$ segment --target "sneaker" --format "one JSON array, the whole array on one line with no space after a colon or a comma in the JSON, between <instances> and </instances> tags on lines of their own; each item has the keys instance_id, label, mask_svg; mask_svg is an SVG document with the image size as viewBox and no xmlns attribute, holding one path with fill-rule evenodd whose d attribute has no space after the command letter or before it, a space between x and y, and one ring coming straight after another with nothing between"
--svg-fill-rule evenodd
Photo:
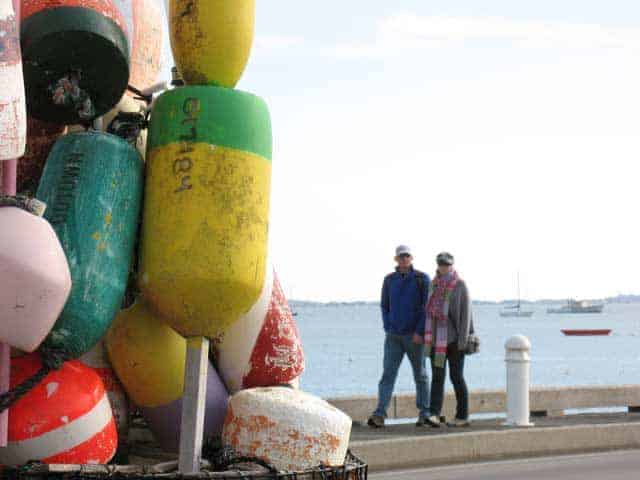
<instances>
[{"instance_id":1,"label":"sneaker","mask_svg":"<svg viewBox=\"0 0 640 480\"><path fill-rule=\"evenodd\" d=\"M447 426L455 428L462 428L469 427L471 422L467 419L460 419L456 418L452 421L447 423Z\"/></svg>"},{"instance_id":2,"label":"sneaker","mask_svg":"<svg viewBox=\"0 0 640 480\"><path fill-rule=\"evenodd\" d=\"M415 425L417 426L415 427L421 427L429 425L428 420L427 422L427 418L428 417L420 415L422 416L419 416L417 421Z\"/></svg>"},{"instance_id":3,"label":"sneaker","mask_svg":"<svg viewBox=\"0 0 640 480\"><path fill-rule=\"evenodd\" d=\"M428 425L432 427L433 428L439 428L441 425L439 417L434 415L425 418L423 418L424 424L422 425Z\"/></svg>"},{"instance_id":4,"label":"sneaker","mask_svg":"<svg viewBox=\"0 0 640 480\"><path fill-rule=\"evenodd\" d=\"M372 428L383 428L385 424L385 420L384 417L377 415L371 415L366 423Z\"/></svg>"}]
</instances>

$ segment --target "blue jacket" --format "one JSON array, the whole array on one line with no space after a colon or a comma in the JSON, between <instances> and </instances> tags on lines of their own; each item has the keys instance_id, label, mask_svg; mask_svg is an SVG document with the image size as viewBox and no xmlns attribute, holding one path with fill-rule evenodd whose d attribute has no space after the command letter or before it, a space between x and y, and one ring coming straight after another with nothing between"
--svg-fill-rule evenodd
<instances>
[{"instance_id":1,"label":"blue jacket","mask_svg":"<svg viewBox=\"0 0 640 480\"><path fill-rule=\"evenodd\" d=\"M381 306L384 328L385 332L399 335L424 334L426 317L425 307L428 295L430 280L429 276L412 268L406 273L402 274L398 270L386 276L383 283L381 299ZM419 287L419 283L424 284L421 292ZM417 276L422 276L423 281L418 281Z\"/></svg>"}]
</instances>

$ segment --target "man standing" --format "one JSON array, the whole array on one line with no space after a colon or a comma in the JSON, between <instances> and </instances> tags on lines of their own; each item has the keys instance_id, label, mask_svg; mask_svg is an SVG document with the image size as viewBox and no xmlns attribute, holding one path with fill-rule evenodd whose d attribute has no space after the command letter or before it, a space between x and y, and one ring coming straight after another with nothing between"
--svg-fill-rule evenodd
<instances>
[{"instance_id":1,"label":"man standing","mask_svg":"<svg viewBox=\"0 0 640 480\"><path fill-rule=\"evenodd\" d=\"M429 387L426 369L424 338L426 313L425 309L430 281L428 275L413 268L412 263L413 259L410 248L404 244L396 247L395 260L397 264L396 271L386 276L383 283L381 299L381 306L385 335L383 369L383 374L379 384L378 404L376 409L368 420L368 425L374 428L384 427L386 414L392 395L399 368L406 353L411 364L416 387L416 406L419 411L418 426L426 425L429 414Z\"/></svg>"}]
</instances>

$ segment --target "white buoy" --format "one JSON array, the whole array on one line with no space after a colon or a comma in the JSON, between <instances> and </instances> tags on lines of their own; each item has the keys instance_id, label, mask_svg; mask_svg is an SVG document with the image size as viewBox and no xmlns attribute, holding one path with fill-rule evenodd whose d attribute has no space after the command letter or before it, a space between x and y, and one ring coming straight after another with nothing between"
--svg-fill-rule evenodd
<instances>
[{"instance_id":1,"label":"white buoy","mask_svg":"<svg viewBox=\"0 0 640 480\"><path fill-rule=\"evenodd\" d=\"M530 401L529 397L530 379L530 354L531 344L528 338L523 335L517 335L508 339L505 344L506 354L507 386L507 418L505 425L517 427L529 427L534 425L530 421Z\"/></svg>"},{"instance_id":2,"label":"white buoy","mask_svg":"<svg viewBox=\"0 0 640 480\"><path fill-rule=\"evenodd\" d=\"M261 458L279 470L294 471L301 471L322 465L339 466L344 464L351 430L352 420L344 413L319 398L292 388L284 387L245 389L230 398L223 434L223 442L232 447L239 455Z\"/></svg>"}]
</instances>

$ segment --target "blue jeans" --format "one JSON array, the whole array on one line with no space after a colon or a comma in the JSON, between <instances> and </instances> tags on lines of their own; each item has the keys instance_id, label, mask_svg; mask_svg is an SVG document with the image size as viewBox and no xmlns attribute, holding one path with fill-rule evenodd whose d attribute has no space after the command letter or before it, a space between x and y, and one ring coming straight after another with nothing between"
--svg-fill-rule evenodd
<instances>
[{"instance_id":1,"label":"blue jeans","mask_svg":"<svg viewBox=\"0 0 640 480\"><path fill-rule=\"evenodd\" d=\"M411 364L416 387L416 406L419 411L420 416L429 417L429 384L426 370L425 349L424 344L415 344L412 340L412 335L398 335L387 333L384 346L383 374L379 383L378 406L373 414L385 417L392 395L399 368L406 353Z\"/></svg>"}]
</instances>

